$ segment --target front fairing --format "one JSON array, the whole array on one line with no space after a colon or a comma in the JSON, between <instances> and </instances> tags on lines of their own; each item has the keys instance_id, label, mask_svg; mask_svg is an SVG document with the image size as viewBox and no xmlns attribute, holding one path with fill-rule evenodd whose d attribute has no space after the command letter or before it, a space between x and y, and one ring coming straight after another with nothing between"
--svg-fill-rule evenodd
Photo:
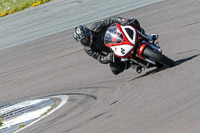
<instances>
[{"instance_id":1,"label":"front fairing","mask_svg":"<svg viewBox=\"0 0 200 133\"><path fill-rule=\"evenodd\" d=\"M129 57L134 47L136 42L137 42L137 33L135 29L133 27L129 26L122 26L118 24L112 24L108 29L105 35L104 41L106 46L112 49L116 56L121 57L119 58L124 58Z\"/></svg>"}]
</instances>

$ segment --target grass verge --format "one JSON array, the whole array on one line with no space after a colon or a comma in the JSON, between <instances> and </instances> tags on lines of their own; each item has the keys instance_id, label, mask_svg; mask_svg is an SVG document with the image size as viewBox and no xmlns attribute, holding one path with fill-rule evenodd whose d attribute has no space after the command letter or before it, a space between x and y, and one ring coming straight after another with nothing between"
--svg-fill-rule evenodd
<instances>
[{"instance_id":1,"label":"grass verge","mask_svg":"<svg viewBox=\"0 0 200 133\"><path fill-rule=\"evenodd\" d=\"M33 7L43 4L47 2L48 2L53 0L0 0L0 17L7 16L5 15L13 14L13 13L21 11L31 7Z\"/></svg>"},{"instance_id":2,"label":"grass verge","mask_svg":"<svg viewBox=\"0 0 200 133\"><path fill-rule=\"evenodd\" d=\"M19 128L20 129L26 126L27 125L22 124L24 125L20 125Z\"/></svg>"},{"instance_id":3,"label":"grass verge","mask_svg":"<svg viewBox=\"0 0 200 133\"><path fill-rule=\"evenodd\" d=\"M54 101L54 105L50 106L52 107L50 108L44 113L39 117L41 117L45 115L47 115L47 113L49 113L52 109L56 108L55 107L57 103L55 98Z\"/></svg>"},{"instance_id":4,"label":"grass verge","mask_svg":"<svg viewBox=\"0 0 200 133\"><path fill-rule=\"evenodd\" d=\"M0 116L0 126L4 125L3 124L2 120L2 116Z\"/></svg>"},{"instance_id":5,"label":"grass verge","mask_svg":"<svg viewBox=\"0 0 200 133\"><path fill-rule=\"evenodd\" d=\"M48 109L45 113L41 114L42 115L39 117L45 116L43 115L47 115L47 113L49 113L54 107L54 105L52 105L51 108Z\"/></svg>"}]
</instances>

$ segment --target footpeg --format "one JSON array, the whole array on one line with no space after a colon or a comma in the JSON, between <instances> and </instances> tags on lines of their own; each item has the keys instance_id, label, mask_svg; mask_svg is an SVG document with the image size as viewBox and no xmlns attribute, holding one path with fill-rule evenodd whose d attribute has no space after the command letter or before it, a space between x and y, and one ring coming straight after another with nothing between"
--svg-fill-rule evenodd
<instances>
[{"instance_id":1,"label":"footpeg","mask_svg":"<svg viewBox=\"0 0 200 133\"><path fill-rule=\"evenodd\" d=\"M138 66L135 68L136 72L140 74L142 71L142 67Z\"/></svg>"},{"instance_id":2,"label":"footpeg","mask_svg":"<svg viewBox=\"0 0 200 133\"><path fill-rule=\"evenodd\" d=\"M142 67L136 64L131 64L131 68L135 70L136 70L136 72L140 74L142 71Z\"/></svg>"}]
</instances>

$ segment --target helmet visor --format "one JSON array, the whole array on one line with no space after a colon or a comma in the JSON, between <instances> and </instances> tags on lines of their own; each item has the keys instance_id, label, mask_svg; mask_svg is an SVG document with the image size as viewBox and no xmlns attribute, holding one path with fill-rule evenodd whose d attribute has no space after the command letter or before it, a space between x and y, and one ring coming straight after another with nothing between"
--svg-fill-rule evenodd
<instances>
[{"instance_id":1,"label":"helmet visor","mask_svg":"<svg viewBox=\"0 0 200 133\"><path fill-rule=\"evenodd\" d=\"M86 36L80 40L80 43L86 46L89 45L90 41L88 36Z\"/></svg>"},{"instance_id":2,"label":"helmet visor","mask_svg":"<svg viewBox=\"0 0 200 133\"><path fill-rule=\"evenodd\" d=\"M89 46L92 42L92 36L91 32L87 27L83 26L78 26L80 27L76 27L74 31L74 34L73 35L76 41L81 43L82 45Z\"/></svg>"},{"instance_id":3,"label":"helmet visor","mask_svg":"<svg viewBox=\"0 0 200 133\"><path fill-rule=\"evenodd\" d=\"M79 42L84 38L84 34L83 33L80 29L79 27L75 29L74 32L73 37L74 35L75 40Z\"/></svg>"}]
</instances>

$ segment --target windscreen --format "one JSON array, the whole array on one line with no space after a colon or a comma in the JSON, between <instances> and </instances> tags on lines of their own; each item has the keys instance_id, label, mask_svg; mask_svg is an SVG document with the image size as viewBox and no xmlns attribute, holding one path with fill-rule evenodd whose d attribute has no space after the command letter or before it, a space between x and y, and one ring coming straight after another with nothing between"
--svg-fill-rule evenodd
<instances>
[{"instance_id":1,"label":"windscreen","mask_svg":"<svg viewBox=\"0 0 200 133\"><path fill-rule=\"evenodd\" d=\"M104 38L104 42L106 45L110 43L119 43L123 40L123 36L119 29L117 28L116 24L114 24L110 26L107 30Z\"/></svg>"}]
</instances>

